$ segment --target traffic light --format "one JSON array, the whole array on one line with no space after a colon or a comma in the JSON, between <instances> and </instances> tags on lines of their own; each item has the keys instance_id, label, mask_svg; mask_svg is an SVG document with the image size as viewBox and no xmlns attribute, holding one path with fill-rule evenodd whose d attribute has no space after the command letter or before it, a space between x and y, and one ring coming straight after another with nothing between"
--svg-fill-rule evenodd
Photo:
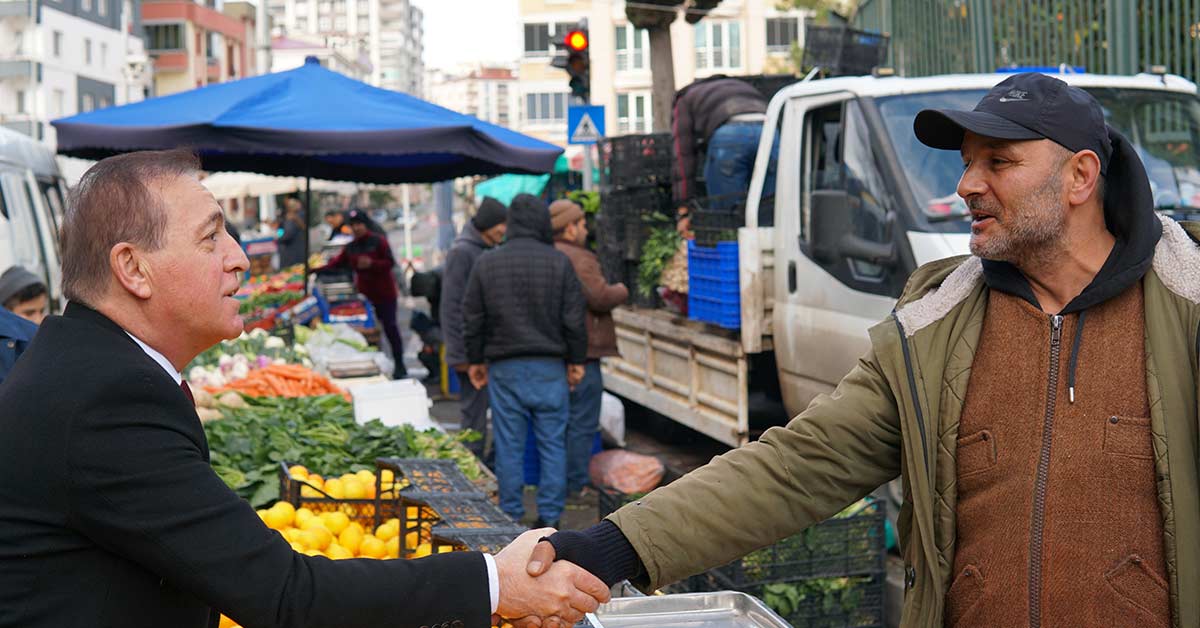
<instances>
[{"instance_id":1,"label":"traffic light","mask_svg":"<svg viewBox=\"0 0 1200 628\"><path fill-rule=\"evenodd\" d=\"M590 71L589 38L586 20L580 20L577 27L564 34L560 39L556 39L553 44L563 50L552 59L552 66L566 70L570 77L569 84L572 94L585 102L590 101Z\"/></svg>"}]
</instances>

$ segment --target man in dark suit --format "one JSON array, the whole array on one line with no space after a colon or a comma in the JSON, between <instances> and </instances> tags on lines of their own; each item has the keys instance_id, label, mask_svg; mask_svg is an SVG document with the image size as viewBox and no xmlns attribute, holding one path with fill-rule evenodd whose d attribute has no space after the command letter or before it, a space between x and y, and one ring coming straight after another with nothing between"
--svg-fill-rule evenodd
<instances>
[{"instance_id":1,"label":"man in dark suit","mask_svg":"<svg viewBox=\"0 0 1200 628\"><path fill-rule=\"evenodd\" d=\"M126 626L153 628L215 628L220 611L247 627L485 627L494 615L541 618L542 627L575 621L609 595L604 585L572 565L546 580L527 577L523 563L542 531L528 532L495 557L470 552L435 555L421 560L330 560L296 553L212 472L204 433L179 371L204 349L243 330L234 294L248 259L225 230L220 208L196 177L197 160L187 152L131 153L101 161L82 177L62 226L63 289L70 302L63 316L49 317L0 390L0 626L20 628Z\"/></svg>"}]
</instances>

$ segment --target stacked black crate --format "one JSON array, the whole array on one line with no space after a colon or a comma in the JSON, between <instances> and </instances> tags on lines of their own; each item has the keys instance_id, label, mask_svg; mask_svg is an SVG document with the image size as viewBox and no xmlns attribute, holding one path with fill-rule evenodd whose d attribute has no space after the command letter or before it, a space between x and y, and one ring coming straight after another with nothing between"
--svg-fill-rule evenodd
<instances>
[{"instance_id":1,"label":"stacked black crate","mask_svg":"<svg viewBox=\"0 0 1200 628\"><path fill-rule=\"evenodd\" d=\"M598 220L597 227L602 233L597 240L606 277L624 282L630 290L630 303L643 307L657 307L659 300L654 286L639 290L639 264L643 246L654 229L673 227L674 210L671 204L673 175L672 138L670 134L621 135L603 140L599 150L604 181L601 204L602 220ZM616 261L618 255L622 261L620 270Z\"/></svg>"}]
</instances>

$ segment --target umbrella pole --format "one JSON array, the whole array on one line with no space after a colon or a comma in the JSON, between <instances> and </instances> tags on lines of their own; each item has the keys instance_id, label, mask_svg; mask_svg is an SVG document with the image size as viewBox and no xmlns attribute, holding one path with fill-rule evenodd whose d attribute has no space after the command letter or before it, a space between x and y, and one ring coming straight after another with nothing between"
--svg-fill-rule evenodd
<instances>
[{"instance_id":1,"label":"umbrella pole","mask_svg":"<svg viewBox=\"0 0 1200 628\"><path fill-rule=\"evenodd\" d=\"M309 282L310 266L309 262L310 232L309 224L310 218L308 214L312 211L311 206L311 177L309 171L310 165L306 159L305 192L305 206L303 235L304 247L304 275L303 279L305 296L309 296Z\"/></svg>"}]
</instances>

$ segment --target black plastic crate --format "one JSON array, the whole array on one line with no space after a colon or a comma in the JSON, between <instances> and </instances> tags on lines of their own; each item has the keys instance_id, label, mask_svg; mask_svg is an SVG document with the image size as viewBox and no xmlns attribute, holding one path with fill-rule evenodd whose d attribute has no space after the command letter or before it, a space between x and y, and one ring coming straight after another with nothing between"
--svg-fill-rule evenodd
<instances>
[{"instance_id":1,"label":"black plastic crate","mask_svg":"<svg viewBox=\"0 0 1200 628\"><path fill-rule=\"evenodd\" d=\"M601 139L599 151L602 171L606 173L606 184L617 187L657 185L670 186L673 177L672 164L673 142L671 134L667 133L658 134L627 135Z\"/></svg>"},{"instance_id":2,"label":"black plastic crate","mask_svg":"<svg viewBox=\"0 0 1200 628\"><path fill-rule=\"evenodd\" d=\"M437 493L451 493L484 497L484 493L462 473L456 462L449 460L410 458L377 458L376 465L378 470L391 470L397 482L403 479L407 483L402 492ZM376 493L382 494L386 491L380 486ZM382 479L382 473L376 473L377 478Z\"/></svg>"},{"instance_id":3,"label":"black plastic crate","mask_svg":"<svg viewBox=\"0 0 1200 628\"><path fill-rule=\"evenodd\" d=\"M436 520L434 524L444 529L451 528L459 529L508 527L517 524L494 503L488 499L475 496L437 493L405 493L404 498L421 504L431 510ZM423 518L418 523L424 523Z\"/></svg>"},{"instance_id":4,"label":"black plastic crate","mask_svg":"<svg viewBox=\"0 0 1200 628\"><path fill-rule=\"evenodd\" d=\"M863 511L850 517L829 519L802 532L723 566L709 571L727 588L741 590L745 587L815 577L835 577L882 572L885 568L886 539L885 534L885 505L879 501L872 501Z\"/></svg>"},{"instance_id":5,"label":"black plastic crate","mask_svg":"<svg viewBox=\"0 0 1200 628\"><path fill-rule=\"evenodd\" d=\"M758 75L742 76L736 77L750 84L762 94L768 101L779 91L783 88L799 81L798 77L788 74L780 75Z\"/></svg>"},{"instance_id":6,"label":"black plastic crate","mask_svg":"<svg viewBox=\"0 0 1200 628\"><path fill-rule=\"evenodd\" d=\"M626 220L643 216L653 216L660 213L663 217L668 217L672 214L671 201L671 192L669 188L656 185L630 187L612 187L606 190L601 196L601 214Z\"/></svg>"},{"instance_id":7,"label":"black plastic crate","mask_svg":"<svg viewBox=\"0 0 1200 628\"><path fill-rule=\"evenodd\" d=\"M806 27L803 66L819 67L829 76L865 75L886 62L889 40L889 36L853 29L842 25L824 26L807 23Z\"/></svg>"},{"instance_id":8,"label":"black plastic crate","mask_svg":"<svg viewBox=\"0 0 1200 628\"><path fill-rule=\"evenodd\" d=\"M447 544L459 551L478 551L495 554L503 549L528 529L520 526L511 525L505 527L474 529L456 529L437 526L432 531L433 544L436 548Z\"/></svg>"},{"instance_id":9,"label":"black plastic crate","mask_svg":"<svg viewBox=\"0 0 1200 628\"><path fill-rule=\"evenodd\" d=\"M289 464L281 461L279 474L280 484L280 499L288 502L297 509L304 507L316 514L339 511L344 513L353 521L357 522L366 529L373 530L382 523L391 518L399 518L406 503L399 498L381 501L377 493L375 497L362 499L341 499L332 497L322 489L316 487L303 480L292 478L288 472Z\"/></svg>"}]
</instances>

